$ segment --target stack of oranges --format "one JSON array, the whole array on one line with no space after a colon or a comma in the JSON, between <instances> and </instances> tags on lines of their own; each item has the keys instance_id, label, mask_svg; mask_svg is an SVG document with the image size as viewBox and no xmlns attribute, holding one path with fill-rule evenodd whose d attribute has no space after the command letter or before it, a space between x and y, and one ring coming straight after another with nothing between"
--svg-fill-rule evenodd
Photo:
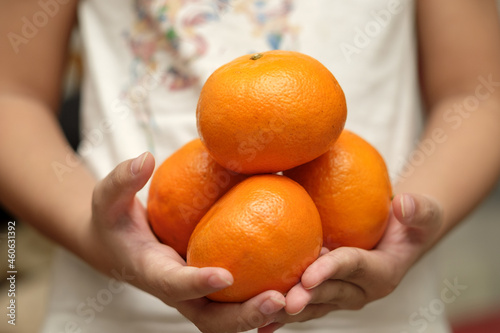
<instances>
[{"instance_id":1,"label":"stack of oranges","mask_svg":"<svg viewBox=\"0 0 500 333\"><path fill-rule=\"evenodd\" d=\"M217 69L207 80L201 91L197 108L197 125L200 138L191 141L164 161L153 175L148 200L148 217L153 230L160 241L172 247L187 260L188 265L199 267L213 266L226 268L233 274L234 284L208 296L211 300L225 302L242 302L270 288L285 293L298 282L305 269L319 256L322 246L331 250L343 246L352 246L367 249L373 248L381 238L387 223L392 192L386 166L382 157L368 142L344 128L347 115L346 101L342 89L330 71L317 60L301 53L286 51L271 51L240 57Z\"/></svg>"}]
</instances>

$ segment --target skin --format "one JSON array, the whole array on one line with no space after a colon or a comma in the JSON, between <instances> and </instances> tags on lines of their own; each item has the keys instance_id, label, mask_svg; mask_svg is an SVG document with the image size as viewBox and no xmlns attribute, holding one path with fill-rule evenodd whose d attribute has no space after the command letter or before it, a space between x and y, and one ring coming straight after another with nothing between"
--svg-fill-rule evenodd
<instances>
[{"instance_id":1,"label":"skin","mask_svg":"<svg viewBox=\"0 0 500 333\"><path fill-rule=\"evenodd\" d=\"M435 129L443 130L447 137L414 171L395 184L395 195L388 230L377 248L370 252L349 247L326 252L304 272L301 281L285 297L276 291L268 291L240 304L220 304L211 302L203 297L232 283L232 275L224 269L187 267L184 261L169 247L158 243L148 226L144 208L134 195L144 186L154 170L154 159L150 153L121 163L104 179L97 181L70 150L56 120L61 82L69 33L75 18L76 6L73 2L60 7L60 12L26 44L21 44L19 53L14 52L7 38L0 39L0 122L0 202L13 213L80 257L101 272L111 276L113 271L125 272L133 278L128 282L158 297L167 304L176 308L203 332L237 332L259 327L261 333L272 332L286 323L314 319L337 309L357 309L392 292L410 268L484 198L494 185L500 174L500 151L496 143L500 142L500 95L497 88L469 114L462 112L460 126L455 126L444 118L450 107L476 94L479 76L492 76L494 82L500 82L500 29L495 1L457 0L419 0L417 4L422 93L428 114L423 140L431 138ZM20 23L18 18L39 10L37 0L5 0L0 3L0 35L4 36ZM70 172L61 183L52 169L52 161L74 161Z\"/></svg>"}]
</instances>

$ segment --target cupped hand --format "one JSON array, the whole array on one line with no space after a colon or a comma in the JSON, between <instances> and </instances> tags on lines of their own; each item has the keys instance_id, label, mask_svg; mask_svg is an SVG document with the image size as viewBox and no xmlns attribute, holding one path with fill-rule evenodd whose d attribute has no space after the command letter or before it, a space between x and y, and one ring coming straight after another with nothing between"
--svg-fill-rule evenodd
<instances>
[{"instance_id":1,"label":"cupped hand","mask_svg":"<svg viewBox=\"0 0 500 333\"><path fill-rule=\"evenodd\" d=\"M88 249L84 256L86 260L103 273L113 276L113 271L118 271L127 276L127 282L157 297L170 306L174 307L197 326L203 332L241 332L265 325L276 320L276 315L285 305L285 297L277 291L267 291L243 303L220 303L212 302L203 296L232 285L233 281L231 273L225 269L212 267L202 268L189 267L176 251L158 241L150 229L145 208L136 197L136 193L146 184L154 169L154 159L151 154L145 153L135 159L126 161L118 165L110 174L97 184L94 190L92 204L92 220L84 238L86 243L81 245Z\"/></svg>"},{"instance_id":2,"label":"cupped hand","mask_svg":"<svg viewBox=\"0 0 500 333\"><path fill-rule=\"evenodd\" d=\"M341 309L360 309L370 302L385 297L393 291L413 264L437 241L437 235L442 223L442 210L438 202L431 198L423 195L404 193L395 196L392 203L392 211L390 215L386 232L374 250L366 250L350 247L341 247L331 251L324 248L320 257L306 269L301 278L301 282L292 288L286 296L286 304L285 311L281 311L274 323L259 331L263 333L272 332L286 323L300 321L304 321L323 316L331 311Z\"/></svg>"}]
</instances>

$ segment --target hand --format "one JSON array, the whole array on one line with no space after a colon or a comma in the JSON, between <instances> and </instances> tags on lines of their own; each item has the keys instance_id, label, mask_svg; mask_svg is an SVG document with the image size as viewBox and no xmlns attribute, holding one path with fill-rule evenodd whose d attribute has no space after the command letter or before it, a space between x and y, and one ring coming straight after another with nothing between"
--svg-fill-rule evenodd
<instances>
[{"instance_id":1,"label":"hand","mask_svg":"<svg viewBox=\"0 0 500 333\"><path fill-rule=\"evenodd\" d=\"M151 154L146 153L133 160L126 161L120 164L105 178L96 185L93 195L92 208L92 220L86 238L87 242L80 245L87 249L85 259L105 274L111 275L112 270L121 272L128 277L126 281L157 297L170 306L174 307L197 326L203 332L238 332L252 329L263 325L273 320L277 312L285 306L285 297L277 291L267 291L243 303L229 303L225 304L212 302L204 296L233 284L233 278L228 270L213 267L201 268L188 267L183 259L171 248L159 242L150 229L145 209L136 197L136 193L146 184L154 169L154 159Z\"/></svg>"},{"instance_id":2,"label":"hand","mask_svg":"<svg viewBox=\"0 0 500 333\"><path fill-rule=\"evenodd\" d=\"M381 298L391 293L400 282L409 269L437 240L437 234L442 222L442 215L440 205L433 199L422 195L412 194L401 194L395 196L392 203L392 209L386 232L376 248L369 251L351 247L342 247L329 252L325 247L320 257L306 269L301 278L301 282L292 288L287 295L285 311L281 311L275 322L259 332L271 332L289 322L302 321L320 317L331 311L341 309L360 309L370 302Z\"/></svg>"}]
</instances>

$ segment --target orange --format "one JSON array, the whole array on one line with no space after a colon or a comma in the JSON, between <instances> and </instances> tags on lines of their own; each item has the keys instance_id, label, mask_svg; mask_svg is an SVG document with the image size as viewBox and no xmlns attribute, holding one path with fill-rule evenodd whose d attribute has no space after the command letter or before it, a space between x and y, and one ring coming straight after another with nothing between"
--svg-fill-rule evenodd
<instances>
[{"instance_id":1,"label":"orange","mask_svg":"<svg viewBox=\"0 0 500 333\"><path fill-rule=\"evenodd\" d=\"M381 238L386 227L390 210L392 191L387 169L384 160L375 148L365 140L348 130L344 130L337 141L331 145L327 153L312 161L286 172L285 175L299 182L308 192L316 204L321 217L323 228L324 245L331 250L341 246L349 246L367 249L373 248Z\"/></svg>"},{"instance_id":2,"label":"orange","mask_svg":"<svg viewBox=\"0 0 500 333\"><path fill-rule=\"evenodd\" d=\"M297 52L285 51L270 51L240 57L219 68L208 78L201 91L197 107L197 124L200 137L215 160L228 169L248 174L263 173L272 173L288 169L307 162L326 152L330 144L337 139L343 129L347 114L345 96L334 75L318 61L311 57Z\"/></svg>"},{"instance_id":3,"label":"orange","mask_svg":"<svg viewBox=\"0 0 500 333\"><path fill-rule=\"evenodd\" d=\"M320 217L313 201L301 186L287 177L276 175L257 175L246 179L234 187L215 204L202 219L192 234L188 248L187 261L188 265L199 267L215 266L227 269L233 274L234 282L230 287L206 296L214 301L229 302L241 302L267 290L275 290L285 293L300 280L302 273L319 255L322 244L322 234Z\"/></svg>"},{"instance_id":4,"label":"orange","mask_svg":"<svg viewBox=\"0 0 500 333\"><path fill-rule=\"evenodd\" d=\"M148 219L153 231L159 240L175 249L181 256L185 257L189 238L196 225L210 208L212 204L238 182L246 177L227 170L215 162L199 139L195 139L182 147L163 162L155 172L151 181L147 205Z\"/></svg>"}]
</instances>

